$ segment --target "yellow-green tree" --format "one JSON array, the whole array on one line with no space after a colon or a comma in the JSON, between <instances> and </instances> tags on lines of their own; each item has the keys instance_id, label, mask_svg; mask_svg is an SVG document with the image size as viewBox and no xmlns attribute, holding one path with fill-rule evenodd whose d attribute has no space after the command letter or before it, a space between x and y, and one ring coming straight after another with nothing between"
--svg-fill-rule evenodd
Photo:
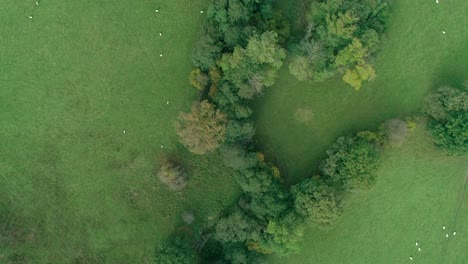
<instances>
[{"instance_id":1,"label":"yellow-green tree","mask_svg":"<svg viewBox=\"0 0 468 264\"><path fill-rule=\"evenodd\" d=\"M371 65L367 64L363 63L365 64L357 65L354 69L348 70L350 69L346 69L345 74L343 77L344 82L345 82L352 86L356 91L360 90L363 81L369 80L369 81L373 80L376 76L375 71Z\"/></svg>"},{"instance_id":2,"label":"yellow-green tree","mask_svg":"<svg viewBox=\"0 0 468 264\"><path fill-rule=\"evenodd\" d=\"M199 91L203 91L205 89L209 82L209 79L207 75L198 68L197 68L191 71L189 78L191 85L198 89Z\"/></svg>"}]
</instances>

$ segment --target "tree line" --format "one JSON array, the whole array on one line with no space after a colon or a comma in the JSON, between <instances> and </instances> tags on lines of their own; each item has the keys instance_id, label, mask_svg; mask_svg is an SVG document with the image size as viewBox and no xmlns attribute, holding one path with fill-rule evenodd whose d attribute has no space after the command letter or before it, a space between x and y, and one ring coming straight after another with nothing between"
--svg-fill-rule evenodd
<instances>
[{"instance_id":1,"label":"tree line","mask_svg":"<svg viewBox=\"0 0 468 264\"><path fill-rule=\"evenodd\" d=\"M229 263L233 264L252 263L264 263L266 254L286 255L297 252L306 224L314 224L321 228L330 228L338 221L345 193L370 189L374 183L380 160L380 153L386 146L400 146L416 125L412 120L393 119L386 122L376 131L361 131L352 135L341 137L328 149L326 159L321 162L320 173L305 179L289 189L284 188L279 169L265 158L252 144L255 130L250 104L252 99L275 83L277 72L285 62L286 54L285 44L289 36L289 22L279 11L274 9L270 0L213 0L207 11L208 24L195 48L193 56L194 69L189 76L190 83L200 91L200 100L194 102L190 112L180 114L176 127L181 143L192 152L200 155L215 152L222 156L225 165L233 169L242 192L236 205L214 221L207 223L192 236L175 235L155 250L155 263ZM297 47L298 53L292 51L294 58L289 68L294 68L295 60L304 60L307 66L303 70L308 73L307 78L323 80L334 72L345 70L344 81L357 79L364 80L369 79L360 67L369 70L366 58L376 50L388 16L387 1L373 0L360 2L339 0L327 1L315 0L311 2L310 13L311 26L306 30L306 36ZM430 120L428 127L435 134L436 144L447 146L454 153L466 152L466 93L440 91L428 98L428 106L424 111ZM175 163L162 167L159 177L174 190L180 190L185 185L186 173ZM301 45L306 47L313 56L301 58ZM431 108L434 101L440 102L439 107ZM358 89L361 82L356 82L353 86Z\"/></svg>"}]
</instances>

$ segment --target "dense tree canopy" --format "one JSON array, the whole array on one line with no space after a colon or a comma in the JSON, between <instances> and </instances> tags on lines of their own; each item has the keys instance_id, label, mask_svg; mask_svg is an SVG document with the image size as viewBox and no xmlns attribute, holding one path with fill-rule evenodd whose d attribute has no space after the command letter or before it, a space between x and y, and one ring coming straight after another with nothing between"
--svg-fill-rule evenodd
<instances>
[{"instance_id":1,"label":"dense tree canopy","mask_svg":"<svg viewBox=\"0 0 468 264\"><path fill-rule=\"evenodd\" d=\"M255 219L248 216L240 210L238 209L226 217L219 220L216 226L215 231L215 239L224 243L234 243L239 242L243 243L248 240L254 241L258 241L260 237L260 227Z\"/></svg>"},{"instance_id":2,"label":"dense tree canopy","mask_svg":"<svg viewBox=\"0 0 468 264\"><path fill-rule=\"evenodd\" d=\"M452 154L464 154L468 153L468 93L464 91L451 87L446 86L440 88L434 93L430 94L426 99L425 112L429 117L428 128L434 137L435 144L448 150Z\"/></svg>"},{"instance_id":3,"label":"dense tree canopy","mask_svg":"<svg viewBox=\"0 0 468 264\"><path fill-rule=\"evenodd\" d=\"M278 33L269 31L259 35L254 35L249 39L246 49L238 46L234 49L233 53L227 53L222 56L219 65L224 74L224 78L235 86L239 88L238 93L240 97L250 99L256 94L261 92L264 87L268 87L273 85L276 78L276 73L282 65L283 61L286 56L285 50L278 45Z\"/></svg>"},{"instance_id":4,"label":"dense tree canopy","mask_svg":"<svg viewBox=\"0 0 468 264\"><path fill-rule=\"evenodd\" d=\"M296 212L305 217L320 227L328 227L334 224L340 214L340 208L338 200L336 196L336 190L332 187L327 186L320 178L320 176L314 176L303 181L292 188L292 194L294 198L294 204Z\"/></svg>"},{"instance_id":5,"label":"dense tree canopy","mask_svg":"<svg viewBox=\"0 0 468 264\"><path fill-rule=\"evenodd\" d=\"M334 145L327 151L328 157L321 165L321 169L326 176L335 184L339 184L345 189L351 190L358 189L366 189L370 187L374 181L376 170L378 166L379 154L377 149L375 140L369 139L367 135L363 133L352 137L340 137Z\"/></svg>"},{"instance_id":6,"label":"dense tree canopy","mask_svg":"<svg viewBox=\"0 0 468 264\"><path fill-rule=\"evenodd\" d=\"M158 247L155 253L155 262L153 263L160 264L192 264L197 263L197 257L195 252L186 241L184 241L180 238L174 238Z\"/></svg>"},{"instance_id":7,"label":"dense tree canopy","mask_svg":"<svg viewBox=\"0 0 468 264\"><path fill-rule=\"evenodd\" d=\"M304 231L305 227L300 217L293 213L289 213L284 216L270 221L269 221L266 229L263 235L263 239L260 244L260 248L262 252L271 253L275 253L281 256L288 255L292 253L297 253L299 250L299 242L301 241Z\"/></svg>"},{"instance_id":8,"label":"dense tree canopy","mask_svg":"<svg viewBox=\"0 0 468 264\"><path fill-rule=\"evenodd\" d=\"M313 0L307 15L308 25L304 37L295 47L295 54L289 67L291 73L301 80L310 79L320 81L332 76L338 68L344 71L343 80L359 91L362 81L375 79L375 72L373 68L368 62L368 57L376 51L388 17L388 4L386 0L353 1L349 0Z\"/></svg>"}]
</instances>

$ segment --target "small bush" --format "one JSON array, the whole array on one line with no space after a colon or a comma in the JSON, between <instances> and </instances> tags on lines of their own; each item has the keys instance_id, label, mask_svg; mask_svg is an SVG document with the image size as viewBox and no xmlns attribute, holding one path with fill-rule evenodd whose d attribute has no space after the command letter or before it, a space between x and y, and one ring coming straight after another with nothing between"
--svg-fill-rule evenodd
<instances>
[{"instance_id":1,"label":"small bush","mask_svg":"<svg viewBox=\"0 0 468 264\"><path fill-rule=\"evenodd\" d=\"M168 186L170 189L178 191L182 190L186 186L188 177L186 172L181 166L174 162L168 160L164 160L159 171L157 175L161 182Z\"/></svg>"},{"instance_id":2,"label":"small bush","mask_svg":"<svg viewBox=\"0 0 468 264\"><path fill-rule=\"evenodd\" d=\"M195 217L193 213L189 211L187 211L183 213L182 216L181 216L184 222L185 223L190 225L191 224L195 221Z\"/></svg>"},{"instance_id":3,"label":"small bush","mask_svg":"<svg viewBox=\"0 0 468 264\"><path fill-rule=\"evenodd\" d=\"M392 145L393 146L400 146L406 139L409 133L408 123L398 119L392 119L387 121L383 124L381 129L385 136L387 140L388 144Z\"/></svg>"}]
</instances>

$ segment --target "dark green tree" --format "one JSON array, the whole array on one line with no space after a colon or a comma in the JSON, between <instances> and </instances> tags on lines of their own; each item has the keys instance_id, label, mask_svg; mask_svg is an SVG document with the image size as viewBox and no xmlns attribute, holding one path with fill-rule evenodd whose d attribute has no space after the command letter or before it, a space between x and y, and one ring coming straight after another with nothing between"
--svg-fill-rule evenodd
<instances>
[{"instance_id":1,"label":"dark green tree","mask_svg":"<svg viewBox=\"0 0 468 264\"><path fill-rule=\"evenodd\" d=\"M434 137L434 141L436 145L445 149L451 154L456 155L464 154L468 153L468 93L464 91L451 87L444 86L440 88L434 93L428 96L426 100L426 104L424 110L429 117L429 121L427 127Z\"/></svg>"},{"instance_id":2,"label":"dark green tree","mask_svg":"<svg viewBox=\"0 0 468 264\"><path fill-rule=\"evenodd\" d=\"M197 257L195 251L191 247L189 242L177 237L178 238L173 238L158 247L155 253L155 264L192 264L197 263Z\"/></svg>"},{"instance_id":3,"label":"dark green tree","mask_svg":"<svg viewBox=\"0 0 468 264\"><path fill-rule=\"evenodd\" d=\"M299 242L301 241L305 227L304 223L300 217L293 213L289 213L284 216L276 219L273 219L269 221L265 230L263 233L263 239L260 243L259 248L261 252L278 254L280 256L285 256L299 251Z\"/></svg>"},{"instance_id":4,"label":"dark green tree","mask_svg":"<svg viewBox=\"0 0 468 264\"><path fill-rule=\"evenodd\" d=\"M255 219L249 216L239 209L236 209L230 214L226 217L219 220L216 225L215 229L214 238L219 241L223 243L243 243L248 240L253 241L259 240L260 236L260 227Z\"/></svg>"},{"instance_id":5,"label":"dark green tree","mask_svg":"<svg viewBox=\"0 0 468 264\"><path fill-rule=\"evenodd\" d=\"M321 165L321 169L325 176L328 176L332 184L336 184L347 190L366 189L370 188L374 181L379 162L379 152L378 152L375 140L371 140L367 138L367 134L362 133L352 137L340 137L337 141L327 152L328 157Z\"/></svg>"},{"instance_id":6,"label":"dark green tree","mask_svg":"<svg viewBox=\"0 0 468 264\"><path fill-rule=\"evenodd\" d=\"M291 191L294 201L294 205L296 212L321 228L327 228L335 224L340 214L341 210L337 196L336 191L333 187L330 187L321 180L319 176L314 176L303 181L293 187Z\"/></svg>"},{"instance_id":7,"label":"dark green tree","mask_svg":"<svg viewBox=\"0 0 468 264\"><path fill-rule=\"evenodd\" d=\"M225 254L225 259L231 264L265 264L267 263L265 259L263 254L258 253L258 252L247 249L244 244L236 243L226 245L224 250Z\"/></svg>"},{"instance_id":8,"label":"dark green tree","mask_svg":"<svg viewBox=\"0 0 468 264\"><path fill-rule=\"evenodd\" d=\"M228 81L238 88L237 92L241 98L251 99L256 94L262 92L264 87L269 87L273 85L275 81L277 72L282 65L283 61L286 56L285 50L278 45L278 34L272 31L268 31L260 35L255 35L249 39L246 49L237 45L232 53L225 53L220 60L219 65L224 74L224 79Z\"/></svg>"}]
</instances>

